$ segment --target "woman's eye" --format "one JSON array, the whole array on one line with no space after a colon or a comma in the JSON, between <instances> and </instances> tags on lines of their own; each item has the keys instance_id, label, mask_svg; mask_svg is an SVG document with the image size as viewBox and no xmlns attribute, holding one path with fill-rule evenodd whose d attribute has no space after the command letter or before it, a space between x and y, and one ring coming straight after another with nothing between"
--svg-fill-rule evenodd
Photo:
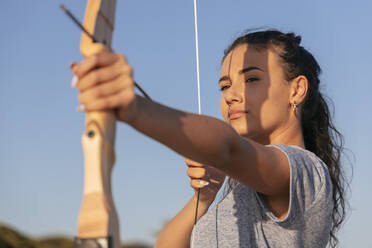
<instances>
[{"instance_id":1,"label":"woman's eye","mask_svg":"<svg viewBox=\"0 0 372 248\"><path fill-rule=\"evenodd\" d=\"M260 80L259 79L255 77L251 77L245 80L247 81L244 82L252 82Z\"/></svg>"},{"instance_id":2,"label":"woman's eye","mask_svg":"<svg viewBox=\"0 0 372 248\"><path fill-rule=\"evenodd\" d=\"M220 91L223 91L229 88L231 86L228 85L224 85L226 86L221 86L220 89Z\"/></svg>"}]
</instances>

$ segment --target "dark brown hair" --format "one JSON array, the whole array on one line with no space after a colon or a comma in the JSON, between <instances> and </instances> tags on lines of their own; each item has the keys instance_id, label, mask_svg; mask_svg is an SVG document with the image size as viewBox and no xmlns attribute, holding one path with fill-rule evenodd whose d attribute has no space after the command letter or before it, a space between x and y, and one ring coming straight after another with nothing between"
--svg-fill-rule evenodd
<instances>
[{"instance_id":1,"label":"dark brown hair","mask_svg":"<svg viewBox=\"0 0 372 248\"><path fill-rule=\"evenodd\" d=\"M258 50L274 48L281 59L286 78L289 81L300 75L305 76L309 82L307 96L301 105L301 125L306 149L314 153L327 165L333 186L333 199L334 205L332 213L332 217L333 223L330 234L330 245L335 248L338 244L338 240L336 234L345 218L346 212L346 199L345 194L347 183L341 164L341 156L343 152L343 137L333 124L330 110L328 106L328 102L319 89L321 68L311 53L300 45L301 37L291 33L286 34L276 30L267 30L263 31L248 32L235 40L224 52L223 60L236 47L243 44L248 44L252 47ZM230 192L236 183L231 177L228 182L228 189L224 193Z\"/></svg>"}]
</instances>

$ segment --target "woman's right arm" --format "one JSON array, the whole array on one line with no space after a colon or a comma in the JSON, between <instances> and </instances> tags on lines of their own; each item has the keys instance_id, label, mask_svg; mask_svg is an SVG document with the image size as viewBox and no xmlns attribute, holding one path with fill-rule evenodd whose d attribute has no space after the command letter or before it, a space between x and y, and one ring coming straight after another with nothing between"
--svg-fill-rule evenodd
<instances>
[{"instance_id":1,"label":"woman's right arm","mask_svg":"<svg viewBox=\"0 0 372 248\"><path fill-rule=\"evenodd\" d=\"M195 194L188 202L185 206L165 227L160 234L155 244L155 248L172 248L176 247L183 248L190 248L190 239L194 224L195 213L196 199L197 199ZM199 203L198 212L198 219L206 213L209 207L205 204Z\"/></svg>"},{"instance_id":2,"label":"woman's right arm","mask_svg":"<svg viewBox=\"0 0 372 248\"><path fill-rule=\"evenodd\" d=\"M186 248L190 247L190 241L191 235L194 225L195 211L197 200L197 190L200 189L197 220L198 220L205 214L215 198L224 181L225 177L224 173L212 167L198 163L189 159L186 159L186 163L188 167L187 173L191 180L190 184L192 188L194 188L195 192L194 196L190 199L183 209L171 220L161 232L155 245L155 248L173 248L175 247Z\"/></svg>"}]
</instances>

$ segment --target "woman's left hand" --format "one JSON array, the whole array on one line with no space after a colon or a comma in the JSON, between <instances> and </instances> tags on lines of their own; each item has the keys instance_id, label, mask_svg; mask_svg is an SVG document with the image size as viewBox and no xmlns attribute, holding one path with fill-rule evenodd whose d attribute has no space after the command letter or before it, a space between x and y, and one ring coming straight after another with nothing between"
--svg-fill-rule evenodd
<instances>
[{"instance_id":1,"label":"woman's left hand","mask_svg":"<svg viewBox=\"0 0 372 248\"><path fill-rule=\"evenodd\" d=\"M81 103L80 110L89 111L99 111L117 109L117 117L119 120L127 122L134 118L136 111L136 95L134 89L133 70L127 61L124 55L114 53L107 50L102 46L99 50L99 52L87 57L80 63L72 63L71 68L76 77L73 86L77 87L80 92L79 101Z\"/></svg>"}]
</instances>

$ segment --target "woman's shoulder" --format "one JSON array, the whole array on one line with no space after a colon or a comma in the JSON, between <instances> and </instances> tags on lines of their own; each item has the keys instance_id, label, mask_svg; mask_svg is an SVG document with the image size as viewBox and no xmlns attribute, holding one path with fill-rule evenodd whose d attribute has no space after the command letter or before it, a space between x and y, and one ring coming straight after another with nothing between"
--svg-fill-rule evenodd
<instances>
[{"instance_id":1,"label":"woman's shoulder","mask_svg":"<svg viewBox=\"0 0 372 248\"><path fill-rule=\"evenodd\" d=\"M275 144L273 145L268 145L281 150L288 158L290 168L291 192L292 194L297 195L299 201L301 201L303 205L303 210L308 209L316 203L322 202L322 205L332 203L332 182L329 171L327 166L317 155L310 151L297 146L290 145Z\"/></svg>"},{"instance_id":2,"label":"woman's shoulder","mask_svg":"<svg viewBox=\"0 0 372 248\"><path fill-rule=\"evenodd\" d=\"M288 159L290 166L293 164L309 168L314 168L318 170L318 171L322 171L326 174L329 174L328 168L327 166L317 155L310 151L295 145L273 144L267 145L269 147L274 147L280 150L285 154Z\"/></svg>"}]
</instances>

